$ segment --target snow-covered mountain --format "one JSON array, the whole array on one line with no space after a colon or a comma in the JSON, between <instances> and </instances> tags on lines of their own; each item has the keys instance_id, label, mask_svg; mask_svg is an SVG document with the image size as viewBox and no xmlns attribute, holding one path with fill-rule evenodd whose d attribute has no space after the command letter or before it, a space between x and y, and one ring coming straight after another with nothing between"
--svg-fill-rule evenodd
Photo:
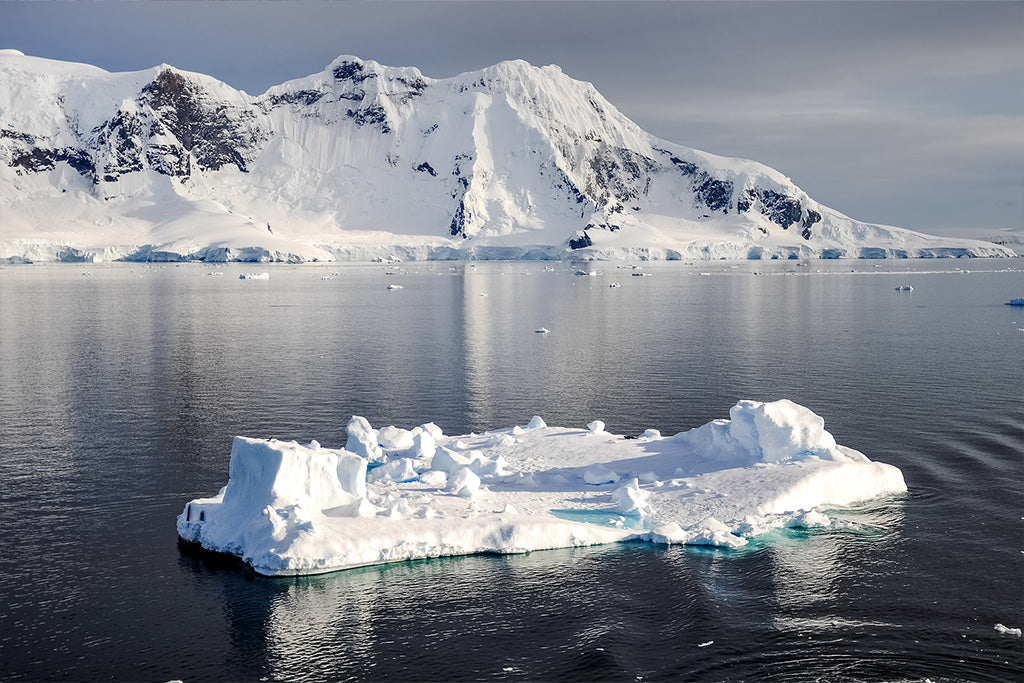
<instances>
[{"instance_id":1,"label":"snow-covered mountain","mask_svg":"<svg viewBox=\"0 0 1024 683\"><path fill-rule=\"evenodd\" d=\"M704 258L972 256L1014 255L1011 250L986 242L939 238L896 228L858 222L815 202L781 173L753 161L720 157L658 139L640 129L588 84L568 77L556 66L537 67L515 60L447 79L430 79L414 68L394 68L348 56L339 57L323 71L252 96L207 76L163 65L139 72L110 73L92 66L43 59L0 50L0 257L39 260L309 260L395 258Z\"/></svg>"}]
</instances>

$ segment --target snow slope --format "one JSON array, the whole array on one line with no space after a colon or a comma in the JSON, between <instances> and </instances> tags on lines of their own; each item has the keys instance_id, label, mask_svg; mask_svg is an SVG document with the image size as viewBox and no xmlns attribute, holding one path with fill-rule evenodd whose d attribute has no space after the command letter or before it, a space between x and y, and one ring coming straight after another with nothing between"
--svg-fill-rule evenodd
<instances>
[{"instance_id":1,"label":"snow slope","mask_svg":"<svg viewBox=\"0 0 1024 683\"><path fill-rule=\"evenodd\" d=\"M92 66L42 59L0 50L0 256L44 260L359 260L391 256L405 259L618 257L701 258L975 256L1013 255L1005 248L981 241L942 239L891 227L860 223L817 203L779 172L752 161L719 157L654 138L619 112L589 84L571 79L556 66L537 67L515 60L446 79L430 79L414 68L394 68L344 55L321 72L278 85L254 97L210 77L162 65L136 73L109 73Z\"/></svg>"},{"instance_id":2,"label":"snow slope","mask_svg":"<svg viewBox=\"0 0 1024 683\"><path fill-rule=\"evenodd\" d=\"M236 554L264 575L313 574L378 563L477 553L508 553L632 540L742 548L750 538L778 527L828 527L845 523L828 518L821 510L907 491L901 471L836 443L819 416L794 402L784 400L768 403L741 401L731 408L729 420L718 420L665 439L654 429L633 440L606 432L600 420L580 429L548 427L539 416L523 427L449 438L432 422L409 431L391 426L376 430L361 416L349 421L346 449L237 437L232 448L228 484L214 497L190 501L176 521L179 535L210 550Z\"/></svg>"}]
</instances>

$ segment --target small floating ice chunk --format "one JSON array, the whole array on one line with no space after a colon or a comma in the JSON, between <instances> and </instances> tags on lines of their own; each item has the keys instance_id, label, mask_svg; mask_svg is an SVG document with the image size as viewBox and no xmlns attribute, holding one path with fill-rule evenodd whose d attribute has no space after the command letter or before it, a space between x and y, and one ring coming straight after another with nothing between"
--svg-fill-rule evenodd
<instances>
[{"instance_id":1,"label":"small floating ice chunk","mask_svg":"<svg viewBox=\"0 0 1024 683\"><path fill-rule=\"evenodd\" d=\"M584 471L583 476L585 483L592 485L600 485L619 482L619 475L613 471L600 464L596 464L589 467Z\"/></svg>"},{"instance_id":2,"label":"small floating ice chunk","mask_svg":"<svg viewBox=\"0 0 1024 683\"><path fill-rule=\"evenodd\" d=\"M1017 306L1024 307L1024 297L1018 297L1012 299L1006 303L1006 305L1013 306Z\"/></svg>"},{"instance_id":3,"label":"small floating ice chunk","mask_svg":"<svg viewBox=\"0 0 1024 683\"><path fill-rule=\"evenodd\" d=\"M270 275L269 272L261 272L257 273L244 273L239 275L239 279L253 280L257 279L264 280L269 279Z\"/></svg>"},{"instance_id":4,"label":"small floating ice chunk","mask_svg":"<svg viewBox=\"0 0 1024 683\"><path fill-rule=\"evenodd\" d=\"M656 429L647 429L640 436L641 439L653 440L657 440L662 438L660 431Z\"/></svg>"},{"instance_id":5,"label":"small floating ice chunk","mask_svg":"<svg viewBox=\"0 0 1024 683\"><path fill-rule=\"evenodd\" d=\"M913 291L913 287L910 285L900 285L895 287L896 292L897 291Z\"/></svg>"},{"instance_id":6,"label":"small floating ice chunk","mask_svg":"<svg viewBox=\"0 0 1024 683\"><path fill-rule=\"evenodd\" d=\"M697 645L698 648L703 648L711 645L715 642L713 640L709 640L709 641L704 642Z\"/></svg>"},{"instance_id":7,"label":"small floating ice chunk","mask_svg":"<svg viewBox=\"0 0 1024 683\"><path fill-rule=\"evenodd\" d=\"M604 422L600 420L595 420L587 424L587 427L591 434L599 435L606 434L605 427L606 426Z\"/></svg>"},{"instance_id":8,"label":"small floating ice chunk","mask_svg":"<svg viewBox=\"0 0 1024 683\"><path fill-rule=\"evenodd\" d=\"M550 332L551 331L546 328L542 327L535 330L535 333L540 334L546 334Z\"/></svg>"},{"instance_id":9,"label":"small floating ice chunk","mask_svg":"<svg viewBox=\"0 0 1024 683\"><path fill-rule=\"evenodd\" d=\"M535 415L526 426L526 429L543 429L547 427L545 422L539 415Z\"/></svg>"},{"instance_id":10,"label":"small floating ice chunk","mask_svg":"<svg viewBox=\"0 0 1024 683\"><path fill-rule=\"evenodd\" d=\"M388 290L399 290L404 289L402 285L394 284L389 284L387 287Z\"/></svg>"},{"instance_id":11,"label":"small floating ice chunk","mask_svg":"<svg viewBox=\"0 0 1024 683\"><path fill-rule=\"evenodd\" d=\"M621 287L621 284L617 282L614 282L608 285L611 288L617 288Z\"/></svg>"},{"instance_id":12,"label":"small floating ice chunk","mask_svg":"<svg viewBox=\"0 0 1024 683\"><path fill-rule=\"evenodd\" d=\"M1018 637L1022 637L1022 628L1014 628L1008 627L1000 623L996 623L994 629L1001 634Z\"/></svg>"}]
</instances>

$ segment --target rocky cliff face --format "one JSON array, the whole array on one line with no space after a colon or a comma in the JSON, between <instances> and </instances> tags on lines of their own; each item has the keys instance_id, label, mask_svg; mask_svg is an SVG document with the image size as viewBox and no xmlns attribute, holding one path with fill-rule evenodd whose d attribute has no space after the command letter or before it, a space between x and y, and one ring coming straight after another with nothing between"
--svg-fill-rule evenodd
<instances>
[{"instance_id":1,"label":"rocky cliff face","mask_svg":"<svg viewBox=\"0 0 1024 683\"><path fill-rule=\"evenodd\" d=\"M141 258L156 252L194 258L242 253L295 259L359 257L374 248L403 247L411 257L533 253L557 258L571 252L601 256L696 257L846 256L881 255L997 254L991 245L943 245L916 233L859 223L816 203L780 173L755 162L718 157L653 138L622 115L589 84L573 80L554 67L538 68L517 60L443 80L429 79L413 68L395 68L341 56L320 73L277 86L255 98L208 77L163 66L131 74L111 74L91 67L37 59L6 51L0 54L0 202L12 225L2 236L7 253L49 241L87 253L118 256L114 243L124 244L120 256ZM83 234L74 245L51 226L73 221Z\"/></svg>"}]
</instances>

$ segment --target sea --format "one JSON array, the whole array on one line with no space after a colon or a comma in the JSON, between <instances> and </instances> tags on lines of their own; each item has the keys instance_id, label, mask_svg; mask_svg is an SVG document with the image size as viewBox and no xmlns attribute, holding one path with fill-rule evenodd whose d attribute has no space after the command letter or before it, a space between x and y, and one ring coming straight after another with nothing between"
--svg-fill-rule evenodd
<instances>
[{"instance_id":1,"label":"sea","mask_svg":"<svg viewBox=\"0 0 1024 683\"><path fill-rule=\"evenodd\" d=\"M886 261L600 262L452 262L341 264L29 264L0 268L0 680L165 681L1004 681L1024 679L1024 639L996 627L1024 628L1024 310L1005 303L1024 294L1024 263L1019 259ZM344 446L350 416L409 428L432 420L450 435L521 425L540 414L550 425L581 427L598 418L614 433L636 435L651 427L669 435L723 417L737 400L791 399L818 413L838 442L903 470L909 494L861 503L844 512L859 524L834 530L772 532L737 550L631 543L503 556L475 556L399 563L302 578L263 578L239 562L179 543L174 520L190 499L214 494L226 483L232 437L242 435Z\"/></svg>"}]
</instances>

